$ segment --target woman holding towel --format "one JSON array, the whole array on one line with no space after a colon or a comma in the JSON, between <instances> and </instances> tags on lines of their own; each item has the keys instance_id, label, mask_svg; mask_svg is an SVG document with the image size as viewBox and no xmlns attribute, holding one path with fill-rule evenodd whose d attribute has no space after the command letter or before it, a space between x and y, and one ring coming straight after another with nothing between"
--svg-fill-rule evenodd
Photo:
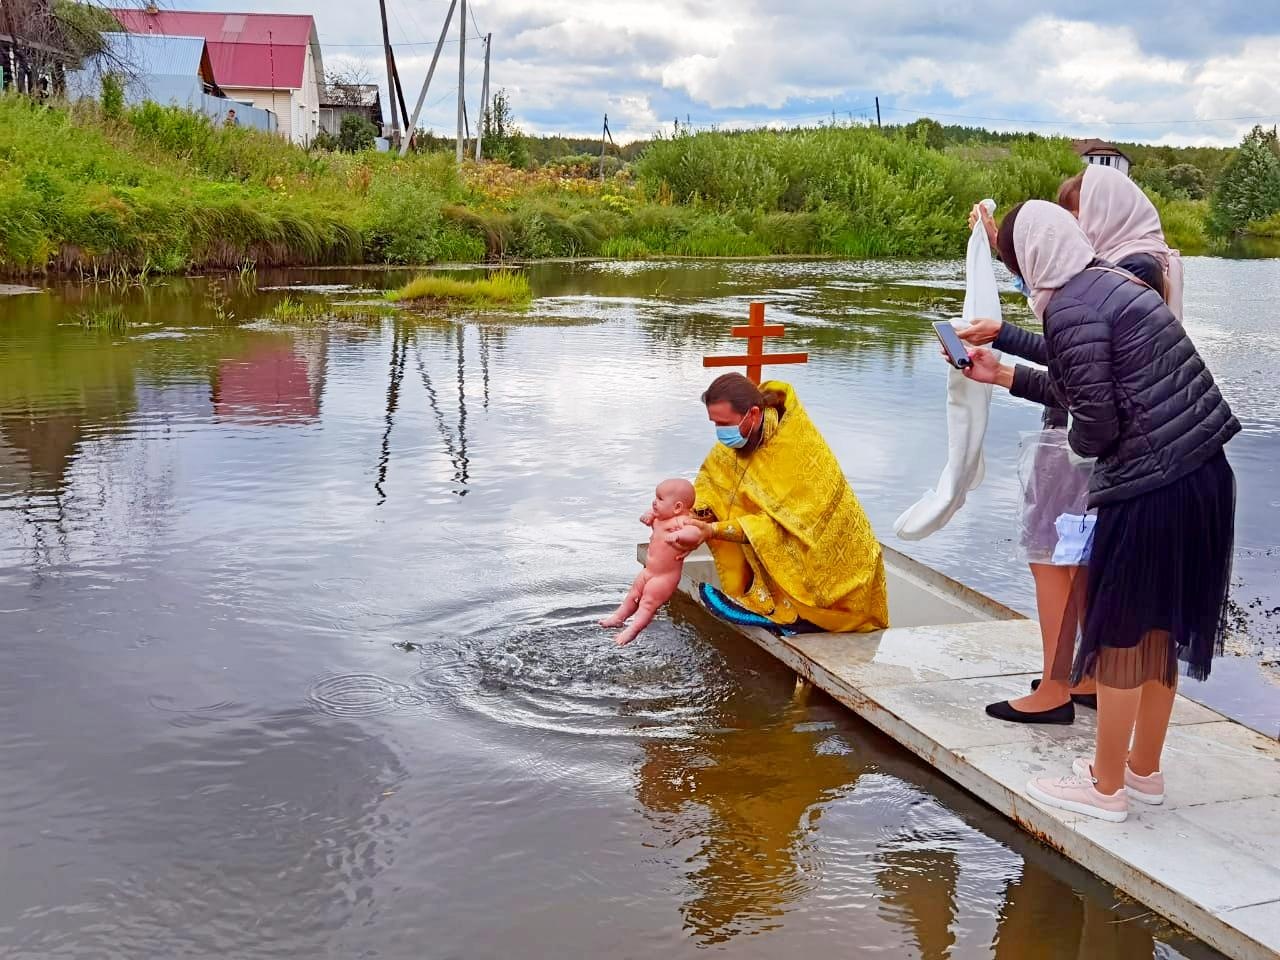
<instances>
[{"instance_id":1,"label":"woman holding towel","mask_svg":"<svg viewBox=\"0 0 1280 960\"><path fill-rule=\"evenodd\" d=\"M1206 679L1222 640L1232 560L1235 484L1223 447L1241 428L1188 335L1158 292L1099 258L1074 218L1059 205L1033 200L1013 208L1000 227L996 242L1000 258L1029 291L1033 309L1043 323L1047 371L1001 364L989 350L975 349L965 374L976 381L1004 386L1014 395L1038 402L1064 404L1070 414L1069 443L1078 456L1095 458L1088 501L1098 512L1088 571L1087 606L1072 678L1095 677L1098 690L1098 731L1094 757L1076 759L1069 776L1034 779L1027 793L1043 804L1114 822L1126 819L1129 799L1156 805L1165 799L1161 757L1176 692L1179 660L1194 679Z\"/></svg>"}]
</instances>

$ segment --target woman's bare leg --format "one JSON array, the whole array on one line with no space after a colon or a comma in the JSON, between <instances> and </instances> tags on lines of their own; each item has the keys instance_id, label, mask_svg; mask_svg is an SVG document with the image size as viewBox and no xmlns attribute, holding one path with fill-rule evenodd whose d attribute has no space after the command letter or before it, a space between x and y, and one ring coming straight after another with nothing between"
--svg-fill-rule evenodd
<instances>
[{"instance_id":1,"label":"woman's bare leg","mask_svg":"<svg viewBox=\"0 0 1280 960\"><path fill-rule=\"evenodd\" d=\"M1147 776L1161 769L1161 757L1176 697L1176 676L1175 687L1168 687L1158 681L1148 681L1141 689L1141 697L1132 744L1128 757L1129 769L1141 776Z\"/></svg>"},{"instance_id":2,"label":"woman's bare leg","mask_svg":"<svg viewBox=\"0 0 1280 960\"><path fill-rule=\"evenodd\" d=\"M1130 689L1114 688L1099 682L1097 686L1098 704L1097 737L1092 772L1099 793L1113 794L1124 785L1123 773L1143 695L1142 687Z\"/></svg>"},{"instance_id":3,"label":"woman's bare leg","mask_svg":"<svg viewBox=\"0 0 1280 960\"><path fill-rule=\"evenodd\" d=\"M1053 709L1068 702L1069 696L1067 682L1052 679L1050 675L1056 654L1063 623L1069 604L1072 586L1072 574L1077 568L1031 563L1030 568L1035 584L1037 608L1043 651L1042 677L1038 689L1027 696L1009 701L1013 708L1026 712L1036 712Z\"/></svg>"}]
</instances>

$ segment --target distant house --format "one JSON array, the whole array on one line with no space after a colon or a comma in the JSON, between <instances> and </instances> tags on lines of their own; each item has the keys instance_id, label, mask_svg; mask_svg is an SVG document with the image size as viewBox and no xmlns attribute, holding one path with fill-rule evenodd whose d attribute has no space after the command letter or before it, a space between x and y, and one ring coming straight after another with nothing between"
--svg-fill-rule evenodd
<instances>
[{"instance_id":1,"label":"distant house","mask_svg":"<svg viewBox=\"0 0 1280 960\"><path fill-rule=\"evenodd\" d=\"M1099 139L1093 138L1073 141L1074 150L1089 164L1113 167L1128 175L1131 164L1131 159L1114 145Z\"/></svg>"},{"instance_id":2,"label":"distant house","mask_svg":"<svg viewBox=\"0 0 1280 960\"><path fill-rule=\"evenodd\" d=\"M90 58L80 69L67 73L67 93L72 99L100 97L102 75L120 71L125 101L132 104L152 101L163 105L174 104L203 113L220 124L230 110L235 109L238 124L270 131L276 130L277 120L274 114L227 98L217 82L206 42L203 37L186 37L152 34L120 33L102 33L104 52L100 57Z\"/></svg>"},{"instance_id":3,"label":"distant house","mask_svg":"<svg viewBox=\"0 0 1280 960\"><path fill-rule=\"evenodd\" d=\"M336 136L340 131L343 117L349 114L361 116L373 124L377 130L377 135L382 136L384 124L378 85L374 84L343 84L327 84L322 88L320 106L320 129Z\"/></svg>"},{"instance_id":4,"label":"distant house","mask_svg":"<svg viewBox=\"0 0 1280 960\"><path fill-rule=\"evenodd\" d=\"M280 134L296 143L307 145L319 130L320 93L323 64L314 18L308 15L202 12L159 10L154 5L143 9L116 9L111 11L130 33L204 37L207 43L214 74L229 98L275 113Z\"/></svg>"}]
</instances>

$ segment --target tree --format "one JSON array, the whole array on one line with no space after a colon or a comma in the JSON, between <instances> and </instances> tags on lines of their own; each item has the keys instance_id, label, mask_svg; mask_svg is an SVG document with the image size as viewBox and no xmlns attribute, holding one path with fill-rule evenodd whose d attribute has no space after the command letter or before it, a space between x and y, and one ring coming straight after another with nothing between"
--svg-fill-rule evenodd
<instances>
[{"instance_id":1,"label":"tree","mask_svg":"<svg viewBox=\"0 0 1280 960\"><path fill-rule=\"evenodd\" d=\"M66 69L86 64L102 75L109 72L128 77L132 75L130 66L109 51L101 37L102 32L122 30L120 24L106 7L108 1L82 3L71 0L0 0L0 32L9 35L4 57L0 59L0 85L34 96L62 92ZM11 50L13 58L11 70L7 55Z\"/></svg>"},{"instance_id":2,"label":"tree","mask_svg":"<svg viewBox=\"0 0 1280 960\"><path fill-rule=\"evenodd\" d=\"M1250 222L1268 218L1280 210L1280 159L1276 152L1276 133L1257 126L1247 135L1220 177L1211 202L1211 212L1214 229L1224 235L1242 232Z\"/></svg>"},{"instance_id":3,"label":"tree","mask_svg":"<svg viewBox=\"0 0 1280 960\"><path fill-rule=\"evenodd\" d=\"M1194 200L1203 199L1207 194L1205 173L1198 167L1189 163L1181 163L1169 168L1167 175L1168 181L1173 189L1180 192L1188 198Z\"/></svg>"},{"instance_id":4,"label":"tree","mask_svg":"<svg viewBox=\"0 0 1280 960\"><path fill-rule=\"evenodd\" d=\"M945 130L940 123L927 117L923 117L903 127L903 131L909 139L920 142L927 148L939 151L945 149L947 142Z\"/></svg>"},{"instance_id":5,"label":"tree","mask_svg":"<svg viewBox=\"0 0 1280 960\"><path fill-rule=\"evenodd\" d=\"M514 115L509 96L503 88L493 94L490 104L483 117L483 154L491 159L504 162L514 167L527 168L529 164L529 155L524 136L514 120Z\"/></svg>"},{"instance_id":6,"label":"tree","mask_svg":"<svg viewBox=\"0 0 1280 960\"><path fill-rule=\"evenodd\" d=\"M373 148L377 134L377 129L369 120L356 114L349 114L343 116L338 137L338 149L344 152L353 153L359 152Z\"/></svg>"}]
</instances>

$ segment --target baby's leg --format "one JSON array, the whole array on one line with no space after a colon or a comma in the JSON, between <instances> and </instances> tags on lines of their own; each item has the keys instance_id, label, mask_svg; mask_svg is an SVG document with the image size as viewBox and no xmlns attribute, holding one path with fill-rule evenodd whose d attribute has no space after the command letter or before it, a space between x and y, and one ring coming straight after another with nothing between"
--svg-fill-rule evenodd
<instances>
[{"instance_id":1,"label":"baby's leg","mask_svg":"<svg viewBox=\"0 0 1280 960\"><path fill-rule=\"evenodd\" d=\"M642 570L633 583L621 604L611 615L599 621L599 625L606 628L614 628L622 625L636 610L640 602L644 589L650 578L647 570Z\"/></svg>"},{"instance_id":2,"label":"baby's leg","mask_svg":"<svg viewBox=\"0 0 1280 960\"><path fill-rule=\"evenodd\" d=\"M615 643L620 646L628 643L647 627L663 604L667 602L674 593L679 583L679 570L673 574L649 579L642 592L634 618L629 626L615 637Z\"/></svg>"}]
</instances>

